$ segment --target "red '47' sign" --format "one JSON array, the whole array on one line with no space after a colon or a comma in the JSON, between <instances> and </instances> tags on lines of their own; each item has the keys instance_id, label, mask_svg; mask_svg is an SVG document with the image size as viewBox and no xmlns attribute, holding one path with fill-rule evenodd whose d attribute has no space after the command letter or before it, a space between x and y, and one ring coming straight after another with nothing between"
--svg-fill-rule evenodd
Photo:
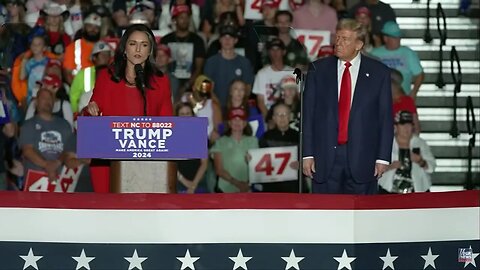
<instances>
[{"instance_id":1,"label":"red '47' sign","mask_svg":"<svg viewBox=\"0 0 480 270\"><path fill-rule=\"evenodd\" d=\"M292 168L292 163L297 161L297 146L291 146L289 147L278 147L254 149L248 151L251 157L249 164L249 178L250 184L259 183L265 183L278 182L297 179L297 170Z\"/></svg>"},{"instance_id":2,"label":"red '47' sign","mask_svg":"<svg viewBox=\"0 0 480 270\"><path fill-rule=\"evenodd\" d=\"M24 191L36 192L40 191L41 192L74 192L78 182L83 166L82 165L74 169L69 169L65 166L62 167L61 174L55 182L50 182L46 173L42 171L28 170L25 183Z\"/></svg>"}]
</instances>

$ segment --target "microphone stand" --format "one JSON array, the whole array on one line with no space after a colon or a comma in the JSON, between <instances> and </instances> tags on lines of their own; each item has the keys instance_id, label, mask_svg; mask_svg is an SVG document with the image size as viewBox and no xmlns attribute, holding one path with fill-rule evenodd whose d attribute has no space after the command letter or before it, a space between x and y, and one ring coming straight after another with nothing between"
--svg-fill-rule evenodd
<instances>
[{"instance_id":1,"label":"microphone stand","mask_svg":"<svg viewBox=\"0 0 480 270\"><path fill-rule=\"evenodd\" d=\"M299 136L300 136L299 140L298 153L299 160L298 181L299 193L303 193L303 96L305 81L305 74L299 68L295 68L294 72L293 73L296 77L296 82L299 88L300 111L300 115Z\"/></svg>"}]
</instances>

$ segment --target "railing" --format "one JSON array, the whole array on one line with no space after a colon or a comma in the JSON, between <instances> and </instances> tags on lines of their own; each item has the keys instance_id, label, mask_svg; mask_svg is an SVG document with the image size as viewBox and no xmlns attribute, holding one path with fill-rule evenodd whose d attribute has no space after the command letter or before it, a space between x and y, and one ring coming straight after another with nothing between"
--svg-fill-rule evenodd
<instances>
[{"instance_id":1,"label":"railing","mask_svg":"<svg viewBox=\"0 0 480 270\"><path fill-rule=\"evenodd\" d=\"M426 21L427 23L424 35L424 41L429 44L431 43L433 39L430 32L430 0L427 0L426 17Z\"/></svg>"},{"instance_id":2,"label":"railing","mask_svg":"<svg viewBox=\"0 0 480 270\"><path fill-rule=\"evenodd\" d=\"M476 184L473 180L472 173L472 168L473 150L475 146L476 136L476 124L473 104L471 96L467 96L467 101L466 107L467 113L467 127L468 133L471 137L469 141L468 150L468 167L466 180L465 185L465 189L470 190L475 188Z\"/></svg>"},{"instance_id":3,"label":"railing","mask_svg":"<svg viewBox=\"0 0 480 270\"><path fill-rule=\"evenodd\" d=\"M439 71L436 83L437 88L442 88L446 85L445 84L443 77L443 46L445 46L446 45L447 35L446 16L441 4L442 3L438 3L437 6L436 12L437 24L437 29L440 37L439 54L439 65L440 63ZM441 18L443 19L443 29L441 29L440 17Z\"/></svg>"},{"instance_id":4,"label":"railing","mask_svg":"<svg viewBox=\"0 0 480 270\"><path fill-rule=\"evenodd\" d=\"M454 83L453 109L453 119L450 134L453 138L457 138L460 134L458 126L457 117L457 93L460 93L461 89L462 81L462 75L460 63L460 60L457 52L455 46L452 46L451 52L450 55L451 71L452 79ZM458 71L458 76L455 72L454 67L454 62L456 62Z\"/></svg>"}]
</instances>

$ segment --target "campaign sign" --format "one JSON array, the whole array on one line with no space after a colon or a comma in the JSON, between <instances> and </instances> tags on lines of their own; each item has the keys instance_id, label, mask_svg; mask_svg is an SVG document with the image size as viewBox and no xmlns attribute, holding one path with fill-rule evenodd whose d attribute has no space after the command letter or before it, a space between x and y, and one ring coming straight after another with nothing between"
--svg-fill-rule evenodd
<instances>
[{"instance_id":1,"label":"campaign sign","mask_svg":"<svg viewBox=\"0 0 480 270\"><path fill-rule=\"evenodd\" d=\"M249 164L249 180L250 184L280 182L299 178L297 174L298 170L292 165L297 161L297 146L290 146L288 147L277 147L253 149L248 151L251 157Z\"/></svg>"},{"instance_id":2,"label":"campaign sign","mask_svg":"<svg viewBox=\"0 0 480 270\"><path fill-rule=\"evenodd\" d=\"M305 29L295 29L295 34L300 42L306 47L308 56L311 61L317 59L318 52L321 46L330 45L330 31L311 30Z\"/></svg>"},{"instance_id":3,"label":"campaign sign","mask_svg":"<svg viewBox=\"0 0 480 270\"><path fill-rule=\"evenodd\" d=\"M129 117L110 116L106 117L78 117L77 146L77 154L79 158L91 158L135 160L140 159L145 159L149 160L160 159L164 160L173 159L183 159L206 158L208 153L207 146L207 118L199 117Z\"/></svg>"},{"instance_id":4,"label":"campaign sign","mask_svg":"<svg viewBox=\"0 0 480 270\"><path fill-rule=\"evenodd\" d=\"M245 8L244 15L245 19L257 20L261 20L262 18L261 10L262 0L246 0L245 3ZM290 8L288 2L290 0L273 0L277 2L280 2L279 6L279 10L290 10Z\"/></svg>"},{"instance_id":5,"label":"campaign sign","mask_svg":"<svg viewBox=\"0 0 480 270\"><path fill-rule=\"evenodd\" d=\"M37 192L58 192L69 193L74 192L78 182L81 173L84 165L80 165L80 166L74 169L70 169L63 165L60 176L58 177L56 181L49 181L48 177L46 172L42 171L32 170L28 170L24 187L24 191Z\"/></svg>"}]
</instances>

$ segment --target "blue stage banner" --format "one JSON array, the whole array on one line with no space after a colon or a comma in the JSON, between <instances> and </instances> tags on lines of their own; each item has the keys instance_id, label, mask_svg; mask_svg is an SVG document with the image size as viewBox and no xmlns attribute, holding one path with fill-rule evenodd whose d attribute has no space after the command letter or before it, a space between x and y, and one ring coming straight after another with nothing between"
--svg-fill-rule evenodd
<instances>
[{"instance_id":1,"label":"blue stage banner","mask_svg":"<svg viewBox=\"0 0 480 270\"><path fill-rule=\"evenodd\" d=\"M207 119L199 117L129 117L108 116L110 117L79 117L77 122L78 126L77 135L77 154L79 158L125 159L183 159L206 158L208 153L207 145Z\"/></svg>"}]
</instances>

